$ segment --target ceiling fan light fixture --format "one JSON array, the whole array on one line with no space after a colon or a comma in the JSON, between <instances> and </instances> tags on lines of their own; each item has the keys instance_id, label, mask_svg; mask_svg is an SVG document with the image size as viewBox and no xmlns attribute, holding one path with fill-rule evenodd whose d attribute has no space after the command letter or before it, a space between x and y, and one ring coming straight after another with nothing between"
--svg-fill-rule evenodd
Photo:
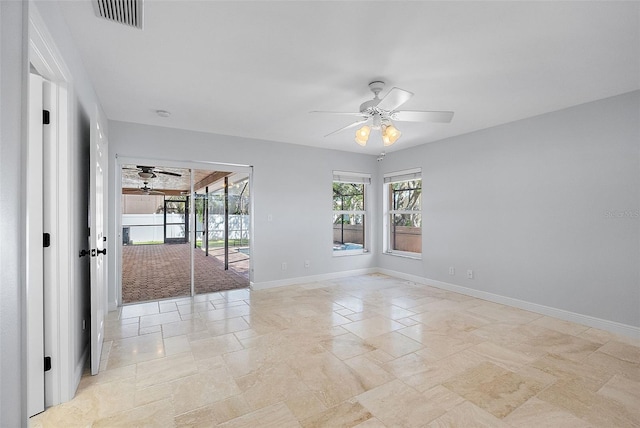
<instances>
[{"instance_id":1,"label":"ceiling fan light fixture","mask_svg":"<svg viewBox=\"0 0 640 428\"><path fill-rule=\"evenodd\" d=\"M146 171L140 171L138 174L141 178L146 179L154 178L155 176L156 175L152 172Z\"/></svg>"},{"instance_id":2,"label":"ceiling fan light fixture","mask_svg":"<svg viewBox=\"0 0 640 428\"><path fill-rule=\"evenodd\" d=\"M364 125L356 131L355 141L361 146L365 146L368 140L370 133L371 129L368 125Z\"/></svg>"},{"instance_id":3,"label":"ceiling fan light fixture","mask_svg":"<svg viewBox=\"0 0 640 428\"><path fill-rule=\"evenodd\" d=\"M389 146L395 143L400 137L402 133L392 124L387 125L383 125L382 133L382 137L384 146Z\"/></svg>"}]
</instances>

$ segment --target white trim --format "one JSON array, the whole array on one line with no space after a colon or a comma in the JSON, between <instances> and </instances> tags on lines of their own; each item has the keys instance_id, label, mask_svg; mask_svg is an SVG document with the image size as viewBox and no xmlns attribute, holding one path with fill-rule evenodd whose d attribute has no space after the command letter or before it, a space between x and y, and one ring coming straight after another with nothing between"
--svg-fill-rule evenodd
<instances>
[{"instance_id":1,"label":"white trim","mask_svg":"<svg viewBox=\"0 0 640 428\"><path fill-rule=\"evenodd\" d=\"M84 349L81 357L77 364L75 365L73 375L74 384L79 385L81 379L84 372L85 366L90 354L90 343L87 343Z\"/></svg>"},{"instance_id":2,"label":"white trim","mask_svg":"<svg viewBox=\"0 0 640 428\"><path fill-rule=\"evenodd\" d=\"M385 173L383 177L383 183L387 184L396 182L407 181L417 179L421 179L421 168L414 168L406 170L400 171L395 172Z\"/></svg>"},{"instance_id":3,"label":"white trim","mask_svg":"<svg viewBox=\"0 0 640 428\"><path fill-rule=\"evenodd\" d=\"M337 272L315 275L278 280L261 282L256 283L251 281L250 288L253 290L261 290L285 286L301 284L312 282L322 281L346 277L358 275L370 274L379 272L377 268L365 268L361 269Z\"/></svg>"},{"instance_id":4,"label":"white trim","mask_svg":"<svg viewBox=\"0 0 640 428\"><path fill-rule=\"evenodd\" d=\"M409 274L387 269L377 269L377 272L425 285L501 304L526 310L548 316L580 324L633 338L640 339L640 327L633 326L590 316L534 303L495 294L462 286L426 278L415 275Z\"/></svg>"},{"instance_id":5,"label":"white trim","mask_svg":"<svg viewBox=\"0 0 640 428\"><path fill-rule=\"evenodd\" d=\"M45 215L45 224L52 237L52 245L48 250L47 267L45 299L45 352L52 357L52 371L45 373L45 404L49 406L68 401L74 396L79 380L73 380L74 362L74 340L71 319L74 286L72 248L72 222L70 199L70 136L73 131L69 126L73 113L71 103L73 97L72 76L40 14L37 7L29 7L29 62L41 76L51 82L52 89L51 124L49 131L50 154L47 160L50 168L45 188L50 199L50 208Z\"/></svg>"},{"instance_id":6,"label":"white trim","mask_svg":"<svg viewBox=\"0 0 640 428\"><path fill-rule=\"evenodd\" d=\"M336 182L348 183L367 184L371 184L371 179L372 175L368 173L362 173L341 171L337 171L333 170L333 181Z\"/></svg>"}]
</instances>

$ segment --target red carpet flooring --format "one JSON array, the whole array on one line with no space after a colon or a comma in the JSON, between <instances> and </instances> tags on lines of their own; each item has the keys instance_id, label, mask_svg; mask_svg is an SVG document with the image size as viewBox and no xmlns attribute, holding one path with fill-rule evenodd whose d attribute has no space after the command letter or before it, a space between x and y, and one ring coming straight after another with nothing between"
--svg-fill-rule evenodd
<instances>
[{"instance_id":1,"label":"red carpet flooring","mask_svg":"<svg viewBox=\"0 0 640 428\"><path fill-rule=\"evenodd\" d=\"M123 246L123 268L122 291L123 303L127 303L186 296L190 296L190 244L163 244L159 245L137 245ZM206 257L204 252L199 249L194 250L194 267L195 289L197 294L248 287L249 280L245 269L240 268L247 266L247 256L241 255L246 260L241 260L238 264L239 271L245 271L245 275L237 272L231 268L225 272L223 262L213 255ZM234 250L229 261L238 260L238 256Z\"/></svg>"}]
</instances>

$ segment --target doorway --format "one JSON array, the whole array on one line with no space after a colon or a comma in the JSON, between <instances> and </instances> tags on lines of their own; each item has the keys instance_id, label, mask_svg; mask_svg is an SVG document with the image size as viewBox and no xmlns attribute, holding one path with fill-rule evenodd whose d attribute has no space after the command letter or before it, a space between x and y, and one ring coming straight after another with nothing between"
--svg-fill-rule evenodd
<instances>
[{"instance_id":1,"label":"doorway","mask_svg":"<svg viewBox=\"0 0 640 428\"><path fill-rule=\"evenodd\" d=\"M249 287L250 257L250 172L225 171L179 166L165 166L156 161L144 160L145 166L135 163L125 163L126 159L121 164L120 185L122 192L120 203L120 222L122 226L121 255L121 303L125 304L164 299L184 297L223 290ZM235 195L244 190L241 197Z\"/></svg>"}]
</instances>

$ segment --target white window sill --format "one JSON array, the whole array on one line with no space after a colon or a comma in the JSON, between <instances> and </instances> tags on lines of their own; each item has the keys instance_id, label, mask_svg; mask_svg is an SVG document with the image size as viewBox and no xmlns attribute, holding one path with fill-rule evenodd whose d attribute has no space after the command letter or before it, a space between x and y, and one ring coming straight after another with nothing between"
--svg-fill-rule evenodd
<instances>
[{"instance_id":1,"label":"white window sill","mask_svg":"<svg viewBox=\"0 0 640 428\"><path fill-rule=\"evenodd\" d=\"M388 252L383 252L384 255L387 255L397 257L412 259L417 260L422 260L422 255L418 253L395 252L392 252L386 251Z\"/></svg>"},{"instance_id":2,"label":"white window sill","mask_svg":"<svg viewBox=\"0 0 640 428\"><path fill-rule=\"evenodd\" d=\"M364 255L369 254L369 251L365 250L347 250L343 251L333 251L332 257L336 257L355 256L360 255Z\"/></svg>"}]
</instances>

